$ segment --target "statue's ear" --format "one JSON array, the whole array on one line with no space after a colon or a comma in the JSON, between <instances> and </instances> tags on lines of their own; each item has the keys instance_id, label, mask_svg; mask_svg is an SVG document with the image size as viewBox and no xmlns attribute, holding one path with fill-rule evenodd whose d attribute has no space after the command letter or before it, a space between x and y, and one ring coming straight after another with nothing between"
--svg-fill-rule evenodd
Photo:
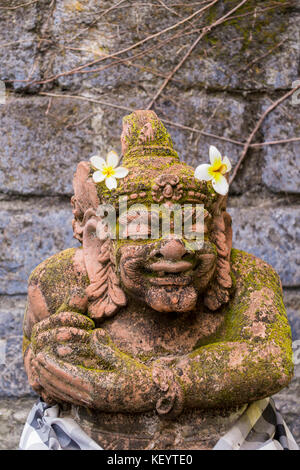
<instances>
[{"instance_id":1,"label":"statue's ear","mask_svg":"<svg viewBox=\"0 0 300 470\"><path fill-rule=\"evenodd\" d=\"M94 216L89 219L85 224L83 232L83 246L84 258L87 271L89 277L90 283L86 290L88 296L89 304L88 312L91 318L98 319L112 315L121 307L126 305L126 298L124 293L119 284L119 279L115 271L115 266L112 261L110 253L110 247L111 241L108 237L106 240L100 240L96 234L96 227L99 220Z\"/></svg>"},{"instance_id":2,"label":"statue's ear","mask_svg":"<svg viewBox=\"0 0 300 470\"><path fill-rule=\"evenodd\" d=\"M82 236L85 222L89 215L88 211L93 209L96 210L100 203L97 193L97 190L95 184L90 176L90 163L82 160L78 165L73 180L74 196L72 196L71 201L73 208L73 213L74 217L72 224L74 235L75 238L82 242Z\"/></svg>"},{"instance_id":3,"label":"statue's ear","mask_svg":"<svg viewBox=\"0 0 300 470\"><path fill-rule=\"evenodd\" d=\"M211 310L215 311L216 310L229 301L230 294L232 287L232 279L230 274L231 270L230 263L230 257L232 245L232 237L231 218L224 208L220 207L213 217L211 240L215 245L218 253L215 275L210 287L206 293L204 300L205 305Z\"/></svg>"},{"instance_id":4,"label":"statue's ear","mask_svg":"<svg viewBox=\"0 0 300 470\"><path fill-rule=\"evenodd\" d=\"M232 247L232 219L230 215L227 211L224 211L223 213L223 217L225 226L225 230L224 233L226 238L226 242L228 249L228 261L230 260L230 256Z\"/></svg>"}]
</instances>

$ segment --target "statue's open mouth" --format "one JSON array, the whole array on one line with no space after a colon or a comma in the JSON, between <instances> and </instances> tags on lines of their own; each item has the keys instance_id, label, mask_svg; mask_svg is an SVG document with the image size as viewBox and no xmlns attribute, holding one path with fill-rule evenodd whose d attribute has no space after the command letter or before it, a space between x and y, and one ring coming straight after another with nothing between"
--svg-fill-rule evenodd
<instances>
[{"instance_id":1,"label":"statue's open mouth","mask_svg":"<svg viewBox=\"0 0 300 470\"><path fill-rule=\"evenodd\" d=\"M192 276L186 272L192 272L193 266L191 262L181 260L180 261L162 260L150 264L146 271L149 275L149 282L154 285L166 285L185 286L190 284L192 280Z\"/></svg>"},{"instance_id":2,"label":"statue's open mouth","mask_svg":"<svg viewBox=\"0 0 300 470\"><path fill-rule=\"evenodd\" d=\"M182 275L166 273L161 272L160 274L159 272L157 277L151 277L149 278L149 282L153 285L165 286L169 285L180 286L186 286L190 284L192 280L192 277L188 275Z\"/></svg>"}]
</instances>

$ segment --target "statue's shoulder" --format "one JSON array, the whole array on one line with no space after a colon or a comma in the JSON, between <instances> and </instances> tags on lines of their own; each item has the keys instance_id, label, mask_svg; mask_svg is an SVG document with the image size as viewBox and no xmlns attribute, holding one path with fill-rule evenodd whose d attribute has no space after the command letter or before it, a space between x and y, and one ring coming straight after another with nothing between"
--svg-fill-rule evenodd
<instances>
[{"instance_id":1,"label":"statue's shoulder","mask_svg":"<svg viewBox=\"0 0 300 470\"><path fill-rule=\"evenodd\" d=\"M40 281L46 281L46 277L49 282L65 281L73 279L78 276L86 275L86 271L83 259L83 251L81 247L79 248L69 248L53 255L42 262L33 270L29 278L29 283Z\"/></svg>"},{"instance_id":2,"label":"statue's shoulder","mask_svg":"<svg viewBox=\"0 0 300 470\"><path fill-rule=\"evenodd\" d=\"M244 288L242 289L260 290L265 287L269 288L278 295L282 296L282 287L279 275L273 267L263 260L251 254L241 250L236 249L232 249L231 256L231 268L239 289Z\"/></svg>"},{"instance_id":3,"label":"statue's shoulder","mask_svg":"<svg viewBox=\"0 0 300 470\"><path fill-rule=\"evenodd\" d=\"M63 309L65 310L84 311L87 301L85 290L89 282L83 259L82 248L72 248L63 251L52 256L41 263L34 269L29 278L28 287L28 301L27 310L25 316L25 326L27 323L30 330L33 324L54 313Z\"/></svg>"},{"instance_id":4,"label":"statue's shoulder","mask_svg":"<svg viewBox=\"0 0 300 470\"><path fill-rule=\"evenodd\" d=\"M234 249L231 255L231 266L235 287L235 292L226 310L225 327L224 337L229 341L245 339L250 340L265 340L274 334L284 337L290 338L290 330L282 297L282 288L279 276L275 270L269 264L257 257L246 252Z\"/></svg>"}]
</instances>

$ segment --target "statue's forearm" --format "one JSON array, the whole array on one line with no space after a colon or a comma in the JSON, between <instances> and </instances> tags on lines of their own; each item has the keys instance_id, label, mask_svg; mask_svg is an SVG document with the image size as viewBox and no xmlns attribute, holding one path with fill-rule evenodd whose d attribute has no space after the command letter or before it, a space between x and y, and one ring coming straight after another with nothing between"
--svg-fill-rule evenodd
<instances>
[{"instance_id":1,"label":"statue's forearm","mask_svg":"<svg viewBox=\"0 0 300 470\"><path fill-rule=\"evenodd\" d=\"M205 408L224 406L234 406L269 396L277 392L289 383L293 372L292 358L284 357L280 348L272 343L264 343L254 344L250 342L231 343L221 342L200 348L194 352L184 357L176 364L176 370L179 379L185 391L185 406Z\"/></svg>"}]
</instances>

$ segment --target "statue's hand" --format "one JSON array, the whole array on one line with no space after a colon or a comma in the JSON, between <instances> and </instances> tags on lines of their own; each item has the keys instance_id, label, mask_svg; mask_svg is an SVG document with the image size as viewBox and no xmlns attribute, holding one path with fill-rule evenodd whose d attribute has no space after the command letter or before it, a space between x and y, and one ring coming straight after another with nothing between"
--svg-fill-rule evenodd
<instances>
[{"instance_id":1,"label":"statue's hand","mask_svg":"<svg viewBox=\"0 0 300 470\"><path fill-rule=\"evenodd\" d=\"M90 341L91 349L103 366L96 368L89 368L65 361L45 349L38 353L36 359L39 381L42 387L55 399L110 412L119 412L148 411L154 408L159 396L159 391L152 379L151 369L118 350L112 343L107 334L102 330L95 330L91 335Z\"/></svg>"},{"instance_id":2,"label":"statue's hand","mask_svg":"<svg viewBox=\"0 0 300 470\"><path fill-rule=\"evenodd\" d=\"M93 321L84 315L72 312L61 312L50 316L34 325L31 340L32 350L35 356L42 351L46 351L50 352L57 357L69 362L73 362L84 365L92 365L91 362L92 359L89 344L91 333L95 326Z\"/></svg>"},{"instance_id":3,"label":"statue's hand","mask_svg":"<svg viewBox=\"0 0 300 470\"><path fill-rule=\"evenodd\" d=\"M52 321L46 322L34 331L34 342L35 354L34 363L38 384L53 400L68 402L111 412L139 412L148 411L156 408L159 414L177 414L181 411L182 397L182 391L172 372L166 360L156 361L153 366L149 367L119 350L113 343L107 333L102 329L90 330L91 324L88 319L79 317L77 327L71 326L69 322L72 318L66 312L52 316Z\"/></svg>"}]
</instances>

